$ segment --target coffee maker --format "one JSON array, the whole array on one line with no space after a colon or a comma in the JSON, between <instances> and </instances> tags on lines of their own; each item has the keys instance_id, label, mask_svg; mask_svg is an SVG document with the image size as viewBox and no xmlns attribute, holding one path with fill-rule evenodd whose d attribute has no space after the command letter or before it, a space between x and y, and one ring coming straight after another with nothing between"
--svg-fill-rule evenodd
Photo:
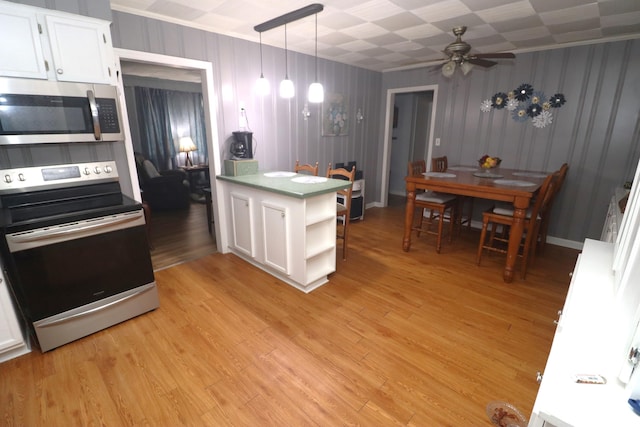
<instances>
[{"instance_id":1,"label":"coffee maker","mask_svg":"<svg viewBox=\"0 0 640 427\"><path fill-rule=\"evenodd\" d=\"M236 160L241 159L252 159L253 155L252 132L244 131L236 131L232 132L234 140L231 144L230 151L232 155L232 159Z\"/></svg>"}]
</instances>

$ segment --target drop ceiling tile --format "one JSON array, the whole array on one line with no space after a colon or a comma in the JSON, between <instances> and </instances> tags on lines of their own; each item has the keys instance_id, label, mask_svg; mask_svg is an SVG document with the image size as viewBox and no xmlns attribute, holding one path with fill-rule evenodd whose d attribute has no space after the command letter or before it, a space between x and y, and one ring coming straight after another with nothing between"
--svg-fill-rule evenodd
<instances>
[{"instance_id":1,"label":"drop ceiling tile","mask_svg":"<svg viewBox=\"0 0 640 427\"><path fill-rule=\"evenodd\" d=\"M500 33L506 33L519 30L519 29L537 27L544 25L541 19L537 15L529 16L493 23L493 27Z\"/></svg>"},{"instance_id":2,"label":"drop ceiling tile","mask_svg":"<svg viewBox=\"0 0 640 427\"><path fill-rule=\"evenodd\" d=\"M603 27L602 32L603 36L613 37L616 36L628 36L632 34L637 34L640 30L640 23L636 23L628 25L622 26Z\"/></svg>"},{"instance_id":3,"label":"drop ceiling tile","mask_svg":"<svg viewBox=\"0 0 640 427\"><path fill-rule=\"evenodd\" d=\"M370 49L376 47L376 45L367 42L363 40L355 40L350 42L339 45L339 47L346 50L350 52L357 52L361 50Z\"/></svg>"},{"instance_id":4,"label":"drop ceiling tile","mask_svg":"<svg viewBox=\"0 0 640 427\"><path fill-rule=\"evenodd\" d=\"M381 27L391 31L396 31L405 28L419 25L424 24L424 21L413 14L408 12L404 12L378 20L373 22Z\"/></svg>"},{"instance_id":5,"label":"drop ceiling tile","mask_svg":"<svg viewBox=\"0 0 640 427\"><path fill-rule=\"evenodd\" d=\"M561 10L584 5L587 3L596 5L596 1L592 0L530 0L530 2L535 11L539 13L548 12L552 12L556 10Z\"/></svg>"},{"instance_id":6,"label":"drop ceiling tile","mask_svg":"<svg viewBox=\"0 0 640 427\"><path fill-rule=\"evenodd\" d=\"M365 39L369 42L375 45L380 46L387 46L393 44L403 43L408 41L407 39L399 36L399 35L392 33L388 33L383 35Z\"/></svg>"},{"instance_id":7,"label":"drop ceiling tile","mask_svg":"<svg viewBox=\"0 0 640 427\"><path fill-rule=\"evenodd\" d=\"M602 37L602 33L600 29L595 29L586 31L574 32L570 32L559 34L554 35L553 38L556 43L570 43L577 42L594 38Z\"/></svg>"},{"instance_id":8,"label":"drop ceiling tile","mask_svg":"<svg viewBox=\"0 0 640 427\"><path fill-rule=\"evenodd\" d=\"M338 30L349 27L352 27L364 23L366 21L358 17L339 11L341 12L333 12L329 14L322 16L322 25ZM319 17L319 24L320 22L320 15Z\"/></svg>"},{"instance_id":9,"label":"drop ceiling tile","mask_svg":"<svg viewBox=\"0 0 640 427\"><path fill-rule=\"evenodd\" d=\"M515 43L521 42L528 39L539 39L552 35L546 27L541 26L541 27L532 28L514 31L508 33L502 34L506 39Z\"/></svg>"},{"instance_id":10,"label":"drop ceiling tile","mask_svg":"<svg viewBox=\"0 0 640 427\"><path fill-rule=\"evenodd\" d=\"M334 32L322 36L317 38L323 42L323 43L336 46L352 41L356 40L356 38L340 32Z\"/></svg>"},{"instance_id":11,"label":"drop ceiling tile","mask_svg":"<svg viewBox=\"0 0 640 427\"><path fill-rule=\"evenodd\" d=\"M538 14L545 25L561 25L565 23L592 18L599 18L599 10L596 4L588 4L565 9L556 10L551 12L545 12Z\"/></svg>"},{"instance_id":12,"label":"drop ceiling tile","mask_svg":"<svg viewBox=\"0 0 640 427\"><path fill-rule=\"evenodd\" d=\"M442 30L430 24L424 24L416 26L403 29L396 31L397 34L410 40L422 39L439 35L442 35Z\"/></svg>"},{"instance_id":13,"label":"drop ceiling tile","mask_svg":"<svg viewBox=\"0 0 640 427\"><path fill-rule=\"evenodd\" d=\"M600 27L600 18L590 18L592 19L587 19L573 22L569 22L558 25L546 25L552 34L558 34L574 32L583 32L592 30Z\"/></svg>"},{"instance_id":14,"label":"drop ceiling tile","mask_svg":"<svg viewBox=\"0 0 640 427\"><path fill-rule=\"evenodd\" d=\"M343 10L348 13L371 22L383 19L389 16L396 15L405 11L404 10L388 0L370 0Z\"/></svg>"},{"instance_id":15,"label":"drop ceiling tile","mask_svg":"<svg viewBox=\"0 0 640 427\"><path fill-rule=\"evenodd\" d=\"M513 44L518 48L528 48L540 46L551 46L555 44L554 38L550 35L538 38L523 39L516 41L514 39Z\"/></svg>"},{"instance_id":16,"label":"drop ceiling tile","mask_svg":"<svg viewBox=\"0 0 640 427\"><path fill-rule=\"evenodd\" d=\"M618 0L614 1L602 1L598 2L598 5L601 16L617 15L635 12L640 12L640 1L636 0Z\"/></svg>"},{"instance_id":17,"label":"drop ceiling tile","mask_svg":"<svg viewBox=\"0 0 640 427\"><path fill-rule=\"evenodd\" d=\"M507 4L493 8L476 12L478 16L486 22L490 23L501 22L518 18L523 18L529 16L535 15L535 11L529 2L525 0L510 2Z\"/></svg>"},{"instance_id":18,"label":"drop ceiling tile","mask_svg":"<svg viewBox=\"0 0 640 427\"><path fill-rule=\"evenodd\" d=\"M172 2L164 1L157 1L147 9L150 12L174 17L176 19L190 21L204 15L204 11Z\"/></svg>"},{"instance_id":19,"label":"drop ceiling tile","mask_svg":"<svg viewBox=\"0 0 640 427\"><path fill-rule=\"evenodd\" d=\"M477 14L469 13L463 15L433 22L433 25L439 28L443 31L449 33L453 39L452 28L460 26L466 26L470 29L476 26L485 24L485 22L476 15Z\"/></svg>"},{"instance_id":20,"label":"drop ceiling tile","mask_svg":"<svg viewBox=\"0 0 640 427\"><path fill-rule=\"evenodd\" d=\"M421 48L421 45L410 41L406 41L402 42L388 45L385 46L395 52L408 52L417 50Z\"/></svg>"},{"instance_id":21,"label":"drop ceiling tile","mask_svg":"<svg viewBox=\"0 0 640 427\"><path fill-rule=\"evenodd\" d=\"M342 33L349 35L355 38L366 39L390 33L389 31L379 26L372 23L365 23L352 27L343 29Z\"/></svg>"},{"instance_id":22,"label":"drop ceiling tile","mask_svg":"<svg viewBox=\"0 0 640 427\"><path fill-rule=\"evenodd\" d=\"M640 23L640 11L636 11L620 15L615 15L603 17L600 20L603 28L611 27L628 26L632 26Z\"/></svg>"},{"instance_id":23,"label":"drop ceiling tile","mask_svg":"<svg viewBox=\"0 0 640 427\"><path fill-rule=\"evenodd\" d=\"M426 22L436 22L450 19L455 16L464 15L471 13L471 11L461 0L442 0L444 1L434 2L431 4L414 10L413 13L424 20Z\"/></svg>"}]
</instances>

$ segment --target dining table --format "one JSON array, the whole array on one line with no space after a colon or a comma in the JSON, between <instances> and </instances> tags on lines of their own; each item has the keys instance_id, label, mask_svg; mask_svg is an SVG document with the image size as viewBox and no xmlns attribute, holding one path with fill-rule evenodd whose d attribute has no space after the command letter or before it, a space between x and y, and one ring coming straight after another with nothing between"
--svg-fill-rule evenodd
<instances>
[{"instance_id":1,"label":"dining table","mask_svg":"<svg viewBox=\"0 0 640 427\"><path fill-rule=\"evenodd\" d=\"M518 255L519 248L524 231L524 221L526 212L548 173L536 171L529 171L499 167L486 170L476 166L450 166L445 172L426 172L420 175L409 176L405 178L407 192L403 244L403 251L409 251L411 246L412 227L414 215L416 193L421 190L430 190L438 192L511 203L514 208L514 220L509 233L509 239L503 277L504 282L509 283L513 281L514 273L514 268Z\"/></svg>"}]
</instances>

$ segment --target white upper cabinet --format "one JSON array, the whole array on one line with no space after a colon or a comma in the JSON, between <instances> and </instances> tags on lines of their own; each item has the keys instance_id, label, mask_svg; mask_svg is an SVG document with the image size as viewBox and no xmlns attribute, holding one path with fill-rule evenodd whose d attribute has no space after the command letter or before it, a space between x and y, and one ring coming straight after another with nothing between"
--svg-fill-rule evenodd
<instances>
[{"instance_id":1,"label":"white upper cabinet","mask_svg":"<svg viewBox=\"0 0 640 427\"><path fill-rule=\"evenodd\" d=\"M27 8L0 3L0 49L0 75L14 77L38 78L47 79L47 71L41 43L38 23L35 14Z\"/></svg>"},{"instance_id":2,"label":"white upper cabinet","mask_svg":"<svg viewBox=\"0 0 640 427\"><path fill-rule=\"evenodd\" d=\"M0 2L0 39L6 41L0 44L0 75L10 77L36 78L72 82L115 84L115 61L108 21L44 9L4 2Z\"/></svg>"}]
</instances>

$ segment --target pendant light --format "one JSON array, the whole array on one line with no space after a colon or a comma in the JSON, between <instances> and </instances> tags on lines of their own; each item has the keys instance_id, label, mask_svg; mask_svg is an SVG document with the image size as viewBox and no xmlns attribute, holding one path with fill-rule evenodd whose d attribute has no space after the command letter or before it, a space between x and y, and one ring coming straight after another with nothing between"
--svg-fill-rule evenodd
<instances>
[{"instance_id":1,"label":"pendant light","mask_svg":"<svg viewBox=\"0 0 640 427\"><path fill-rule=\"evenodd\" d=\"M262 46L261 33L259 33L260 37L260 59L261 73L259 78L257 81L257 91L260 96L267 96L270 92L270 85L268 80L264 77L263 72L263 61Z\"/></svg>"},{"instance_id":2,"label":"pendant light","mask_svg":"<svg viewBox=\"0 0 640 427\"><path fill-rule=\"evenodd\" d=\"M287 42L287 35L286 24L284 25L285 31L285 79L281 81L279 91L281 97L287 99L291 98L295 95L295 90L293 82L289 79L288 75Z\"/></svg>"},{"instance_id":3,"label":"pendant light","mask_svg":"<svg viewBox=\"0 0 640 427\"><path fill-rule=\"evenodd\" d=\"M318 82L318 69L317 38L318 40L317 31L317 12L315 15L315 81L309 86L308 95L308 101L311 103L322 103L324 99L324 92L322 84Z\"/></svg>"}]
</instances>

